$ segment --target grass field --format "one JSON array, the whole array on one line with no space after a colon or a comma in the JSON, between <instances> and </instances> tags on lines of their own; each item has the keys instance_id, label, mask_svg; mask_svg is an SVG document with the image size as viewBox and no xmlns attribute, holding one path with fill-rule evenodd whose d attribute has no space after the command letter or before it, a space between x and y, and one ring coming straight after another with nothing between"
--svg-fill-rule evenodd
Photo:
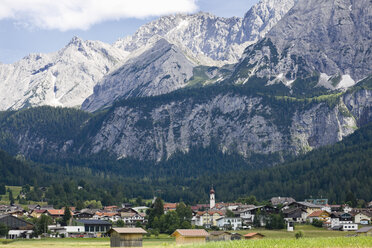
<instances>
[{"instance_id":1,"label":"grass field","mask_svg":"<svg viewBox=\"0 0 372 248\"><path fill-rule=\"evenodd\" d=\"M236 241L226 242L213 242L204 244L196 245L190 245L184 247L186 248L250 248L269 248L273 247L278 248L341 248L345 247L350 248L359 247L357 248L366 247L372 247L372 237L334 237L330 238L302 238L297 240L292 238L278 239L247 240Z\"/></svg>"},{"instance_id":2,"label":"grass field","mask_svg":"<svg viewBox=\"0 0 372 248\"><path fill-rule=\"evenodd\" d=\"M360 248L368 247L372 247L372 237L336 237L326 238L302 238L297 240L293 238L283 238L279 239L271 238L267 238L260 240L249 240L218 242L212 242L204 244L185 245L180 247L189 248L246 248L254 247L257 248L269 248L273 247L278 248L327 248L341 248L345 247L349 248L356 247ZM0 248L48 248L46 247L61 248L88 247L96 248L94 247L110 247L109 238L91 239L74 239L66 238L64 239L51 239L35 240L17 241L7 244L0 244ZM157 239L145 239L143 243L144 247L160 248L161 247L176 247L174 240L169 238L164 239L161 238Z\"/></svg>"},{"instance_id":3,"label":"grass field","mask_svg":"<svg viewBox=\"0 0 372 248\"><path fill-rule=\"evenodd\" d=\"M63 248L86 247L93 247L91 248L100 247L110 247L110 243L109 238L66 238L64 239L53 239L31 240L22 240L13 242L6 244L2 244L0 241L0 247L3 248L50 248L48 247L57 248ZM143 244L144 247L151 247L155 248L160 247L170 247L175 246L175 242L173 238L145 238Z\"/></svg>"}]
</instances>

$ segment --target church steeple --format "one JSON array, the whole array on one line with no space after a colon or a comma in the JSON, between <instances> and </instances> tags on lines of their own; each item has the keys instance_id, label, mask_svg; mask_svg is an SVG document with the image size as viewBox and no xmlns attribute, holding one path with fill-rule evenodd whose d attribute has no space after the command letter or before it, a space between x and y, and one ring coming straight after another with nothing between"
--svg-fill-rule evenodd
<instances>
[{"instance_id":1,"label":"church steeple","mask_svg":"<svg viewBox=\"0 0 372 248\"><path fill-rule=\"evenodd\" d=\"M215 206L215 192L213 188L213 184L210 191L210 209L213 209Z\"/></svg>"}]
</instances>

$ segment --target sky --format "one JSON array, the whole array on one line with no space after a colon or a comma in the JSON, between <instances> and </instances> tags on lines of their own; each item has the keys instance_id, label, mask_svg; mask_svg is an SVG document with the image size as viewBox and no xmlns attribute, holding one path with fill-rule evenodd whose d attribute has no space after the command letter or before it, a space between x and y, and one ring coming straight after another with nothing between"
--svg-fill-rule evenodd
<instances>
[{"instance_id":1,"label":"sky","mask_svg":"<svg viewBox=\"0 0 372 248\"><path fill-rule=\"evenodd\" d=\"M208 12L223 17L230 17L235 16L242 17L257 0L0 0L0 62L7 64L13 63L31 53L45 53L57 51L65 46L75 35L85 40L99 40L108 43L112 43L118 39L132 34L142 25L161 16L176 13L194 13L200 11Z\"/></svg>"}]
</instances>

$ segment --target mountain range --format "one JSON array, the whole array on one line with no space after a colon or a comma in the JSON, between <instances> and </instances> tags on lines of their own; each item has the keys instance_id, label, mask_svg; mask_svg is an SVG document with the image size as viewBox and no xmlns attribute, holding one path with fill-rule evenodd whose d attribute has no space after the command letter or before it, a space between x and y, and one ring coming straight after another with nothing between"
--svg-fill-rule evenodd
<instances>
[{"instance_id":1,"label":"mountain range","mask_svg":"<svg viewBox=\"0 0 372 248\"><path fill-rule=\"evenodd\" d=\"M371 75L372 28L370 24L371 14L365 6L370 6L370 0L335 0L331 1L311 0L262 0L248 11L243 18L221 18L205 13L166 16L143 26L133 35L119 40L112 45L91 41L84 41L76 37L63 49L53 54L30 55L12 65L0 65L0 99L2 110L9 110L1 115L0 147L14 153L21 153L30 158L45 157L91 155L107 152L118 159L131 158L142 160L160 161L168 159L178 152L185 153L195 147L207 147L216 143L222 152L236 152L248 160L254 154L272 155L277 154L280 161L293 154L298 155L319 147L336 143L372 120ZM44 105L82 108L77 110L44 107L32 108Z\"/></svg>"}]
</instances>

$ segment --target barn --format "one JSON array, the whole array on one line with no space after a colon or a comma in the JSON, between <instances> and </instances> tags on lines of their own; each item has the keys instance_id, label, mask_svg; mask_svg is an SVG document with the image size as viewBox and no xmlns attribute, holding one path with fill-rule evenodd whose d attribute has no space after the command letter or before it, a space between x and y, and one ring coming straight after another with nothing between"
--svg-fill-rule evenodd
<instances>
[{"instance_id":1,"label":"barn","mask_svg":"<svg viewBox=\"0 0 372 248\"><path fill-rule=\"evenodd\" d=\"M206 241L206 237L210 236L209 235L209 233L203 229L178 229L170 236L174 236L176 239L176 244L196 243L205 243Z\"/></svg>"},{"instance_id":2,"label":"barn","mask_svg":"<svg viewBox=\"0 0 372 248\"><path fill-rule=\"evenodd\" d=\"M111 228L108 233L110 234L110 246L113 247L142 247L142 245L143 235L147 233L144 229L140 228Z\"/></svg>"}]
</instances>

